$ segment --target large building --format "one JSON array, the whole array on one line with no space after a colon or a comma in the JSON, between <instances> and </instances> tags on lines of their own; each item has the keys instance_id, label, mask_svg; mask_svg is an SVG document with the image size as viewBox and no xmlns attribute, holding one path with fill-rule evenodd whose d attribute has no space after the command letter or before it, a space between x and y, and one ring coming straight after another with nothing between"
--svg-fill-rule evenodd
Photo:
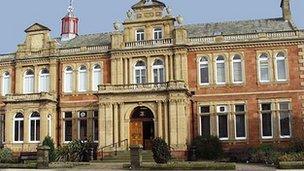
<instances>
[{"instance_id":1,"label":"large building","mask_svg":"<svg viewBox=\"0 0 304 171\"><path fill-rule=\"evenodd\" d=\"M114 22L114 32L83 35L78 35L78 19L75 15L72 3L68 9L68 13L62 20L62 35L58 38L51 38L50 29L40 24L36 23L25 30L26 36L25 42L17 46L17 52L0 55L1 125L1 139L5 147L11 148L15 153L22 152L35 151L38 144L48 135L54 139L57 145L62 145L74 139L91 140L98 144L98 152L111 152L116 147L120 150L125 150L129 145L142 144L146 150L151 148L151 140L156 137L162 137L167 141L175 155L185 155L191 140L198 135L217 135L223 143L226 150L260 145L264 142L284 146L294 138L304 138L303 130L304 96L304 33L295 26L292 20L289 0L282 0L281 5L283 16L278 18L186 25L181 16L173 17L171 9L158 0L141 0L128 10L124 23Z\"/></svg>"}]
</instances>

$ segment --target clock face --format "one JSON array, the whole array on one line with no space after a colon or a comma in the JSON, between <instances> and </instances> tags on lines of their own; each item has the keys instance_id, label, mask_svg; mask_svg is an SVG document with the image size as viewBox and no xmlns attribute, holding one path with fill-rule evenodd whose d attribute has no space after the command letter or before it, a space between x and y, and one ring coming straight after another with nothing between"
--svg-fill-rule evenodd
<instances>
[{"instance_id":1,"label":"clock face","mask_svg":"<svg viewBox=\"0 0 304 171\"><path fill-rule=\"evenodd\" d=\"M80 115L81 119L82 118L86 117L86 113L85 112L81 112Z\"/></svg>"}]
</instances>

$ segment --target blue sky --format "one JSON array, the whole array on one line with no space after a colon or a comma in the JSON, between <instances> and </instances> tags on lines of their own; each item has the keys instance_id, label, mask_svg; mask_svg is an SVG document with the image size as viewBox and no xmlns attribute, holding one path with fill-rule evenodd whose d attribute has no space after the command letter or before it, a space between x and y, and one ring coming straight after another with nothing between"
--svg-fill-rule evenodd
<instances>
[{"instance_id":1,"label":"blue sky","mask_svg":"<svg viewBox=\"0 0 304 171\"><path fill-rule=\"evenodd\" d=\"M1 0L0 5L0 19L1 23L0 32L0 53L5 53L14 52L18 44L22 43L25 37L24 30L33 23L38 22L48 27L52 30L52 36L57 38L60 34L60 20L65 15L69 0ZM218 22L225 21L281 17L281 13L280 4L281 0L162 0L172 8L174 14L183 16L186 24L195 23ZM80 20L80 34L104 32L108 32L112 31L112 23L117 20L123 21L127 10L139 0L74 0L74 5L76 9L76 13ZM304 0L291 0L293 16L295 22L300 28L304 28Z\"/></svg>"}]
</instances>

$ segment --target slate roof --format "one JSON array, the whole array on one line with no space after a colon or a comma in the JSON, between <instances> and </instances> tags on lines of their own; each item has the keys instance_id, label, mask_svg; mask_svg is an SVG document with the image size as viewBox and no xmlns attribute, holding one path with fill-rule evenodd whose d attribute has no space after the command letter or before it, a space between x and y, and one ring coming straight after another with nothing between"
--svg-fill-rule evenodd
<instances>
[{"instance_id":1,"label":"slate roof","mask_svg":"<svg viewBox=\"0 0 304 171\"><path fill-rule=\"evenodd\" d=\"M254 33L265 32L269 32L290 31L295 30L296 28L291 22L287 21L286 21L282 18L271 18L269 19L262 19L252 20L236 21L226 22L216 23L194 24L189 25L185 25L185 27L188 32L188 36L191 37L202 37L218 35L226 35L245 34Z\"/></svg>"}]
</instances>

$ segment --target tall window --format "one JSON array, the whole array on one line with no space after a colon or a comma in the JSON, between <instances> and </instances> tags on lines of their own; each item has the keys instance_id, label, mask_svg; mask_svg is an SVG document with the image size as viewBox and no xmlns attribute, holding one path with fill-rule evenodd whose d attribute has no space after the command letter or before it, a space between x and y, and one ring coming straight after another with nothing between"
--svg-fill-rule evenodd
<instances>
[{"instance_id":1,"label":"tall window","mask_svg":"<svg viewBox=\"0 0 304 171\"><path fill-rule=\"evenodd\" d=\"M246 137L246 128L245 124L246 120L245 113L245 105L243 104L237 104L239 105L235 105L235 129L236 139L245 139Z\"/></svg>"},{"instance_id":2,"label":"tall window","mask_svg":"<svg viewBox=\"0 0 304 171\"><path fill-rule=\"evenodd\" d=\"M30 117L30 142L39 142L40 140L40 114L36 112L34 112Z\"/></svg>"},{"instance_id":3,"label":"tall window","mask_svg":"<svg viewBox=\"0 0 304 171\"><path fill-rule=\"evenodd\" d=\"M99 116L98 111L94 111L93 116L93 138L94 142L98 142L98 131L99 133L98 124L98 114Z\"/></svg>"},{"instance_id":4,"label":"tall window","mask_svg":"<svg viewBox=\"0 0 304 171\"><path fill-rule=\"evenodd\" d=\"M202 106L200 109L200 123L201 127L200 134L203 136L209 136L210 134L210 106Z\"/></svg>"},{"instance_id":5,"label":"tall window","mask_svg":"<svg viewBox=\"0 0 304 171\"><path fill-rule=\"evenodd\" d=\"M209 62L207 57L202 57L200 60L199 64L200 72L200 84L203 85L209 84Z\"/></svg>"},{"instance_id":6,"label":"tall window","mask_svg":"<svg viewBox=\"0 0 304 171\"><path fill-rule=\"evenodd\" d=\"M242 71L243 73L242 63L242 59L240 55L235 55L233 58L233 82L236 83L242 83L243 81L243 75Z\"/></svg>"},{"instance_id":7,"label":"tall window","mask_svg":"<svg viewBox=\"0 0 304 171\"><path fill-rule=\"evenodd\" d=\"M2 95L4 96L8 94L10 94L10 88L11 88L10 84L11 80L10 82L10 76L9 72L5 72L3 75L2 86L3 84L2 89Z\"/></svg>"},{"instance_id":8,"label":"tall window","mask_svg":"<svg viewBox=\"0 0 304 171\"><path fill-rule=\"evenodd\" d=\"M26 71L24 75L24 86L23 84L24 89L24 93L27 94L34 93L34 83L35 85L34 78L34 72L30 69Z\"/></svg>"},{"instance_id":9,"label":"tall window","mask_svg":"<svg viewBox=\"0 0 304 171\"><path fill-rule=\"evenodd\" d=\"M154 83L161 83L165 81L164 78L164 64L162 60L158 59L156 60L155 61L152 68L153 69L153 73Z\"/></svg>"},{"instance_id":10,"label":"tall window","mask_svg":"<svg viewBox=\"0 0 304 171\"><path fill-rule=\"evenodd\" d=\"M81 65L79 69L78 86L78 90L79 92L83 92L87 91L87 70L86 66L82 65L82 67Z\"/></svg>"},{"instance_id":11,"label":"tall window","mask_svg":"<svg viewBox=\"0 0 304 171\"><path fill-rule=\"evenodd\" d=\"M218 125L218 135L221 141L222 140L228 140L228 106L224 105L220 106L217 106L217 113L218 123L217 121Z\"/></svg>"},{"instance_id":12,"label":"tall window","mask_svg":"<svg viewBox=\"0 0 304 171\"><path fill-rule=\"evenodd\" d=\"M222 56L218 56L216 60L216 69L217 73L216 71L217 79L217 84L225 84L226 82L226 76L225 67L226 69L225 64L225 58Z\"/></svg>"},{"instance_id":13,"label":"tall window","mask_svg":"<svg viewBox=\"0 0 304 171\"><path fill-rule=\"evenodd\" d=\"M163 38L163 33L161 28L157 28L155 29L154 30L154 40L158 40Z\"/></svg>"},{"instance_id":14,"label":"tall window","mask_svg":"<svg viewBox=\"0 0 304 171\"><path fill-rule=\"evenodd\" d=\"M20 143L18 142L21 142L22 143L24 139L24 118L23 114L19 113L18 112L14 118L14 131L13 129L14 135L14 142Z\"/></svg>"},{"instance_id":15,"label":"tall window","mask_svg":"<svg viewBox=\"0 0 304 171\"><path fill-rule=\"evenodd\" d=\"M64 141L67 142L72 141L72 112L65 112L64 115Z\"/></svg>"},{"instance_id":16,"label":"tall window","mask_svg":"<svg viewBox=\"0 0 304 171\"><path fill-rule=\"evenodd\" d=\"M95 66L94 64L93 71L93 78L92 89L93 91L97 91L98 89L98 85L102 84L101 83L101 66L97 64Z\"/></svg>"},{"instance_id":17,"label":"tall window","mask_svg":"<svg viewBox=\"0 0 304 171\"><path fill-rule=\"evenodd\" d=\"M5 115L0 115L0 117L1 127L2 125L1 130L2 131L1 134L2 143L6 142L5 141Z\"/></svg>"},{"instance_id":18,"label":"tall window","mask_svg":"<svg viewBox=\"0 0 304 171\"><path fill-rule=\"evenodd\" d=\"M49 70L45 68L43 69L42 69L40 73L39 86L39 92L49 92L50 84Z\"/></svg>"},{"instance_id":19,"label":"tall window","mask_svg":"<svg viewBox=\"0 0 304 171\"><path fill-rule=\"evenodd\" d=\"M272 138L273 134L273 123L272 110L271 103L263 103L265 104L261 104L261 120L262 138L266 139L268 138Z\"/></svg>"},{"instance_id":20,"label":"tall window","mask_svg":"<svg viewBox=\"0 0 304 171\"><path fill-rule=\"evenodd\" d=\"M279 111L280 127L280 137L283 138L290 138L291 134L291 124L290 119L291 115L290 104L289 102L280 102L279 105Z\"/></svg>"},{"instance_id":21,"label":"tall window","mask_svg":"<svg viewBox=\"0 0 304 171\"><path fill-rule=\"evenodd\" d=\"M48 120L48 136L50 136L51 138L52 128L52 117L49 113L47 120Z\"/></svg>"},{"instance_id":22,"label":"tall window","mask_svg":"<svg viewBox=\"0 0 304 171\"><path fill-rule=\"evenodd\" d=\"M265 53L263 53L259 58L259 65L260 69L259 74L260 78L260 82L268 82L270 81L269 74L269 59L267 54Z\"/></svg>"},{"instance_id":23,"label":"tall window","mask_svg":"<svg viewBox=\"0 0 304 171\"><path fill-rule=\"evenodd\" d=\"M284 53L281 52L277 54L276 59L276 69L277 81L286 81L287 79L286 64L286 58L284 54Z\"/></svg>"},{"instance_id":24,"label":"tall window","mask_svg":"<svg viewBox=\"0 0 304 171\"><path fill-rule=\"evenodd\" d=\"M80 113L79 111L78 126L78 137L79 139L85 141L83 140L88 140L87 133L87 125L88 127L87 122L88 118L87 116L87 112L83 111L81 111Z\"/></svg>"},{"instance_id":25,"label":"tall window","mask_svg":"<svg viewBox=\"0 0 304 171\"><path fill-rule=\"evenodd\" d=\"M146 83L146 66L145 62L141 61L138 61L135 66L135 83L137 84L141 84Z\"/></svg>"},{"instance_id":26,"label":"tall window","mask_svg":"<svg viewBox=\"0 0 304 171\"><path fill-rule=\"evenodd\" d=\"M64 75L64 92L72 92L73 86L72 88L73 82L73 69L69 66L67 67L66 67Z\"/></svg>"},{"instance_id":27,"label":"tall window","mask_svg":"<svg viewBox=\"0 0 304 171\"><path fill-rule=\"evenodd\" d=\"M136 31L136 41L143 41L145 38L145 34L144 29L140 29Z\"/></svg>"}]
</instances>

